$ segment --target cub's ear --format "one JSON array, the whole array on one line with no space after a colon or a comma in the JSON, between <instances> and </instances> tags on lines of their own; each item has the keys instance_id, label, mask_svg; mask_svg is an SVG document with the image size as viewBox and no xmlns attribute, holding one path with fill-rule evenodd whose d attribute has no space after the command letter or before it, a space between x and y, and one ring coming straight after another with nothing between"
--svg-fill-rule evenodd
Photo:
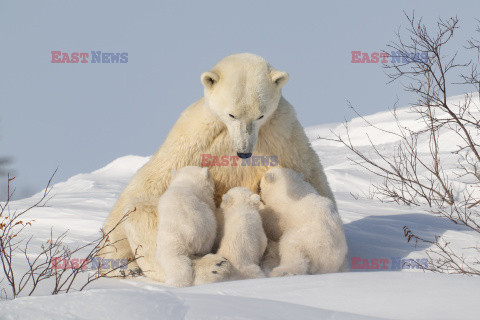
<instances>
[{"instance_id":1,"label":"cub's ear","mask_svg":"<svg viewBox=\"0 0 480 320\"><path fill-rule=\"evenodd\" d=\"M265 181L269 183L271 183L275 181L275 176L273 172L267 172L264 176Z\"/></svg>"},{"instance_id":2,"label":"cub's ear","mask_svg":"<svg viewBox=\"0 0 480 320\"><path fill-rule=\"evenodd\" d=\"M224 206L228 206L230 205L232 201L232 197L230 195L226 194L225 193L222 197L222 201L221 205Z\"/></svg>"},{"instance_id":3,"label":"cub's ear","mask_svg":"<svg viewBox=\"0 0 480 320\"><path fill-rule=\"evenodd\" d=\"M272 70L271 75L272 80L275 85L279 88L283 87L288 81L289 80L289 76L288 73L284 72L285 71Z\"/></svg>"},{"instance_id":4,"label":"cub's ear","mask_svg":"<svg viewBox=\"0 0 480 320\"><path fill-rule=\"evenodd\" d=\"M201 81L205 88L210 89L219 81L219 77L216 73L211 71L207 71L207 72L202 73L201 77Z\"/></svg>"},{"instance_id":5,"label":"cub's ear","mask_svg":"<svg viewBox=\"0 0 480 320\"><path fill-rule=\"evenodd\" d=\"M253 205L259 205L260 203L260 196L257 194L253 194L250 196L250 200Z\"/></svg>"},{"instance_id":6,"label":"cub's ear","mask_svg":"<svg viewBox=\"0 0 480 320\"><path fill-rule=\"evenodd\" d=\"M209 179L211 175L210 174L208 167L203 167L201 171L203 176L208 179L208 177Z\"/></svg>"}]
</instances>

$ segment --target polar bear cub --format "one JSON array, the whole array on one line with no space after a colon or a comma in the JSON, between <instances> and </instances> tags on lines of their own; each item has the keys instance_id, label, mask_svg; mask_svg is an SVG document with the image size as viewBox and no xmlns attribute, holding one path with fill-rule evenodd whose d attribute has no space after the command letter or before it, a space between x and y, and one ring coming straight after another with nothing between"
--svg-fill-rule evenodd
<instances>
[{"instance_id":1,"label":"polar bear cub","mask_svg":"<svg viewBox=\"0 0 480 320\"><path fill-rule=\"evenodd\" d=\"M223 215L223 227L219 228L222 235L219 248L217 254L228 259L234 268L232 278L239 279L260 278L265 276L259 266L260 260L263 255L267 245L267 238L263 229L261 218L259 212L260 196L252 193L252 191L244 187L236 187L231 189L223 195L220 208Z\"/></svg>"},{"instance_id":2,"label":"polar bear cub","mask_svg":"<svg viewBox=\"0 0 480 320\"><path fill-rule=\"evenodd\" d=\"M207 168L203 168L192 166L188 166L172 172L170 186L160 198L158 205L158 227L156 257L166 276L166 284L179 287L191 286L194 282L195 277L191 258L195 255L204 255L210 253L215 239L217 226L214 212L215 208L214 199L214 183Z\"/></svg>"},{"instance_id":3,"label":"polar bear cub","mask_svg":"<svg viewBox=\"0 0 480 320\"><path fill-rule=\"evenodd\" d=\"M283 276L305 274L315 274L344 271L346 267L348 249L341 219L335 209L333 202L329 199L320 195L304 178L302 174L291 169L276 167L268 171L262 179L260 184L262 200L271 207L269 214L276 215L279 227L282 233L279 244L280 264L271 271L269 276Z\"/></svg>"}]
</instances>

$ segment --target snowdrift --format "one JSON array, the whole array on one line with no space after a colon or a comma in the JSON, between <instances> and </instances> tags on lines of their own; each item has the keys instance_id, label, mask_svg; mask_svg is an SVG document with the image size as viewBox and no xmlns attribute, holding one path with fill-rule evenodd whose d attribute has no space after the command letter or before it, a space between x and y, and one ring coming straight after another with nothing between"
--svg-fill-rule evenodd
<instances>
[{"instance_id":1,"label":"snowdrift","mask_svg":"<svg viewBox=\"0 0 480 320\"><path fill-rule=\"evenodd\" d=\"M94 318L115 319L334 319L477 319L480 312L480 278L430 273L417 269L398 267L401 259L426 259L426 244L413 245L404 239L402 227L406 226L426 237L438 235L453 239L459 247L468 247L477 244L478 236L471 231L430 215L425 208L414 208L381 202L367 197L371 183L377 181L373 175L353 165L347 158L349 152L344 146L319 137L332 138L331 130L342 134L343 124L327 124L305 129L323 164L328 178L337 199L349 246L349 261L354 263L350 272L346 273L226 282L182 289L170 288L141 277L133 280L103 279L94 283L84 291L49 297L46 290L40 290L36 296L19 298L13 301L0 302L0 319L90 319ZM148 161L147 157L125 156L92 173L76 175L65 182L54 185L54 196L48 207L36 208L30 212L28 218L37 220L28 231L34 236L31 247L36 249L48 237L51 226L56 234L68 230L67 244L77 246L88 243L97 237L100 228L120 193L138 168ZM387 151L397 142L372 132L357 118L350 121L350 135L356 145L368 149L367 132ZM389 112L382 112L366 117L374 124L394 130L395 124ZM405 109L400 109L397 114L406 125L416 126L416 118ZM12 203L11 207L22 208L32 203L37 196ZM455 147L454 142L446 137L445 155ZM22 257L17 257L14 266L20 270L25 268ZM449 99L453 103L462 100L460 96Z\"/></svg>"}]
</instances>

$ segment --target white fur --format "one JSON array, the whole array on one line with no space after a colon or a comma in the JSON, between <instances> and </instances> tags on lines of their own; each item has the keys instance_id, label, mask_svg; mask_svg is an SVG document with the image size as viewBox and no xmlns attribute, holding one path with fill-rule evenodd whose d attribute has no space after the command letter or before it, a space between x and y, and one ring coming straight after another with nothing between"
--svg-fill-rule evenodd
<instances>
[{"instance_id":1,"label":"white fur","mask_svg":"<svg viewBox=\"0 0 480 320\"><path fill-rule=\"evenodd\" d=\"M226 57L201 77L204 88L204 96L190 106L182 113L160 148L136 174L122 193L105 223L104 230L109 233L109 241L114 244L101 251L102 257L109 259L134 259L136 255L143 257L130 264L127 274L139 267L146 276L158 281L165 281L164 271L156 261L157 214L157 201L169 186L169 175L171 170L189 166L201 166L201 154L236 156L236 152L251 153L255 156L277 156L279 166L291 168L303 173L310 184L323 196L335 201L318 157L312 148L296 116L293 106L282 96L281 89L288 79L286 72L276 70L263 58L253 54L243 53ZM233 187L244 186L257 194L260 181L270 166L217 166L209 168L215 184L215 203L219 206L223 195ZM220 255L207 255L194 262L195 275L202 275L202 282L213 282L228 278L229 266ZM273 238L280 233L273 223L266 223L271 229L265 229L268 238ZM116 227L118 223L130 209L135 209L121 226ZM234 120L229 114L235 115Z\"/></svg>"},{"instance_id":2,"label":"white fur","mask_svg":"<svg viewBox=\"0 0 480 320\"><path fill-rule=\"evenodd\" d=\"M179 287L191 286L194 281L194 274L191 257L195 255L201 256L210 253L215 239L216 227L216 220L214 214L214 183L207 168L187 166L174 173L169 187L159 200L158 209L157 261L164 270L166 277L166 284Z\"/></svg>"},{"instance_id":3,"label":"white fur","mask_svg":"<svg viewBox=\"0 0 480 320\"><path fill-rule=\"evenodd\" d=\"M315 274L344 271L348 250L341 220L332 201L324 196L320 196L316 190L305 180L302 174L290 169L277 167L270 170L266 173L261 182L261 190L262 198L271 209L268 214L275 215L281 234L279 246L280 264L271 271L269 276L280 276L306 274Z\"/></svg>"},{"instance_id":4,"label":"white fur","mask_svg":"<svg viewBox=\"0 0 480 320\"><path fill-rule=\"evenodd\" d=\"M260 202L260 196L252 193L249 189L242 187L237 187L228 191L223 197L221 207L223 214L224 225L221 232L223 236L217 254L218 254L228 259L234 268L235 273L232 276L237 279L260 278L265 276L259 266L260 260L267 246L267 238L263 229L262 223L258 209Z\"/></svg>"},{"instance_id":5,"label":"white fur","mask_svg":"<svg viewBox=\"0 0 480 320\"><path fill-rule=\"evenodd\" d=\"M205 105L227 126L233 149L236 153L252 153L256 146L260 127L270 118L279 102L281 97L281 88L288 80L288 73L273 69L262 57L246 54L240 54L227 57L221 61L210 71L203 73L201 77L204 87Z\"/></svg>"}]
</instances>

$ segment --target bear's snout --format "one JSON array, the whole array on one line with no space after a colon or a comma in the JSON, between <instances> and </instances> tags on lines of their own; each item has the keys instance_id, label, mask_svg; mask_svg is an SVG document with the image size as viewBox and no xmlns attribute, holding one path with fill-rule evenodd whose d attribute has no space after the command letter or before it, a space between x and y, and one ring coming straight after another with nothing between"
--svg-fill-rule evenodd
<instances>
[{"instance_id":1,"label":"bear's snout","mask_svg":"<svg viewBox=\"0 0 480 320\"><path fill-rule=\"evenodd\" d=\"M237 153L238 157L242 159L247 159L251 157L252 155L252 153Z\"/></svg>"}]
</instances>

